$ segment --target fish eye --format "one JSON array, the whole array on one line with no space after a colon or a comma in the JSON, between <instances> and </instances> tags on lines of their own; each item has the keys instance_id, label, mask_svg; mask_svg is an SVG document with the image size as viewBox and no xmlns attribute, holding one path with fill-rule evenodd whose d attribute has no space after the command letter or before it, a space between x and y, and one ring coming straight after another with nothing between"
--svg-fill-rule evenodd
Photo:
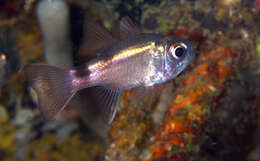
<instances>
[{"instance_id":1,"label":"fish eye","mask_svg":"<svg viewBox=\"0 0 260 161\"><path fill-rule=\"evenodd\" d=\"M178 60L179 59L185 56L186 51L187 47L186 45L182 43L177 43L179 44L175 44L171 46L169 50L171 55L173 58Z\"/></svg>"}]
</instances>

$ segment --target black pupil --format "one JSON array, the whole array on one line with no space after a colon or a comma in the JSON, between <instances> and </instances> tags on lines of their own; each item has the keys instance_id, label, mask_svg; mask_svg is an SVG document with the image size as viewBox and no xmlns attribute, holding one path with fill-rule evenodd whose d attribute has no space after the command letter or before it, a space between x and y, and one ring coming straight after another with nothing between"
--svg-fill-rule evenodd
<instances>
[{"instance_id":1,"label":"black pupil","mask_svg":"<svg viewBox=\"0 0 260 161\"><path fill-rule=\"evenodd\" d=\"M178 57L182 57L184 55L185 49L182 47L178 47L175 51L175 55Z\"/></svg>"}]
</instances>

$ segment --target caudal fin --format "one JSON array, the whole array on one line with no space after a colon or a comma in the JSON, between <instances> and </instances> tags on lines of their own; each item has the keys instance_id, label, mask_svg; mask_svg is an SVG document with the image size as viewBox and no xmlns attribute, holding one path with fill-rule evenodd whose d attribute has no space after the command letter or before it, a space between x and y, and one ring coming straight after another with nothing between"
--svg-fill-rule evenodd
<instances>
[{"instance_id":1,"label":"caudal fin","mask_svg":"<svg viewBox=\"0 0 260 161\"><path fill-rule=\"evenodd\" d=\"M41 64L33 64L25 67L24 70L25 75L26 79L30 83L31 87L35 90L38 98L38 106L40 111L44 117L44 118L49 119L53 119L58 113L64 109L64 108L68 103L72 97L76 92L76 87L73 86L72 81L73 79L69 71L65 69L54 66L47 65Z\"/></svg>"}]
</instances>

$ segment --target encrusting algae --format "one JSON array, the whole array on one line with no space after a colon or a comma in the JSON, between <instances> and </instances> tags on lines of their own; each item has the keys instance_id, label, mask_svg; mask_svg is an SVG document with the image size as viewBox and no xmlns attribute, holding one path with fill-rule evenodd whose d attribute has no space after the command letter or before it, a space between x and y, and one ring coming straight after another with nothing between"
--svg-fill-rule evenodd
<instances>
[{"instance_id":1,"label":"encrusting algae","mask_svg":"<svg viewBox=\"0 0 260 161\"><path fill-rule=\"evenodd\" d=\"M92 143L85 144L82 140L79 135L73 135L69 137L69 138L62 142L58 142L58 137L54 134L46 134L41 138L43 139L32 141L31 145L26 149L27 157L23 160L28 161L37 161L56 160L61 161L82 160L91 161L98 158L98 152L100 151L100 147L96 144L92 144Z\"/></svg>"},{"instance_id":2,"label":"encrusting algae","mask_svg":"<svg viewBox=\"0 0 260 161\"><path fill-rule=\"evenodd\" d=\"M14 155L13 155L15 151L16 147L16 144L14 138L15 132L14 134L15 128L16 127L12 125L7 123L9 119L9 118L8 114L3 105L0 105L0 125L2 130L0 130L0 136L1 142L0 147L1 155L5 156L4 157L0 156L3 158L3 161L8 161L15 160Z\"/></svg>"}]
</instances>

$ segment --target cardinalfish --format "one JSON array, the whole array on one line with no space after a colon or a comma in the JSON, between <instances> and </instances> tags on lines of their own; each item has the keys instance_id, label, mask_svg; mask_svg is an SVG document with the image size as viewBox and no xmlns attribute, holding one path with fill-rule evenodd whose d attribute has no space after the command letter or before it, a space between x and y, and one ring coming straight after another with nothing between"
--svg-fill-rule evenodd
<instances>
[{"instance_id":1,"label":"cardinalfish","mask_svg":"<svg viewBox=\"0 0 260 161\"><path fill-rule=\"evenodd\" d=\"M96 89L100 102L102 106L102 110L105 114L105 120L111 123L118 109L120 99L123 91L133 88L140 87L148 87L171 80L181 73L194 57L194 53L191 43L176 37L157 34L146 34L142 33L138 26L128 17L124 17L120 22L120 30L121 36L125 38L122 40L115 39L105 28L89 20L85 21L85 28L91 36L84 34L88 43L84 44L84 48L93 48L93 45L101 44L99 48L95 49L95 53L97 57L81 66L70 69L55 66L40 64L32 64L24 67L25 76L31 86L36 92L38 99L38 107L45 119L52 119L64 109L74 95L80 90L92 87Z\"/></svg>"}]
</instances>

